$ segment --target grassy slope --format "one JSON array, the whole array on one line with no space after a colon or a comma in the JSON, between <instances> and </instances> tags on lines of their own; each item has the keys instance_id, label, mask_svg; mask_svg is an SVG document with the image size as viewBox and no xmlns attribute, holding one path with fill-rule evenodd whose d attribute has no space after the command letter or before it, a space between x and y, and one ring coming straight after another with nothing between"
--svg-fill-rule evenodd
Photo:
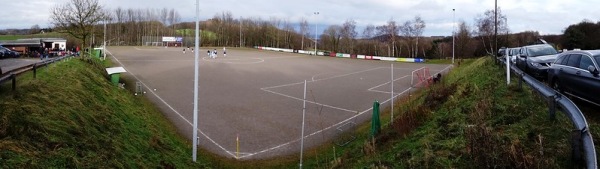
<instances>
[{"instance_id":1,"label":"grassy slope","mask_svg":"<svg viewBox=\"0 0 600 169\"><path fill-rule=\"evenodd\" d=\"M502 80L502 71L488 59L478 59L464 62L444 79L444 83L404 99L397 104L395 126L386 125L374 144L368 141L369 123L362 125L353 133L358 139L343 147L336 146L331 142L314 149L305 151L304 164L305 168L371 168L378 167L401 168L563 168L571 166L569 143L568 139L572 128L568 119L559 112L556 121L549 120L544 101L527 87L522 90L515 86L516 81L508 88ZM75 60L65 63L60 63L40 71L37 79L32 79L30 74L21 76L17 93L9 92L9 84L1 85L0 94L0 168L15 167L37 168L51 166L61 167L124 168L147 168L161 166L161 160L181 168L199 168L208 166L219 168L297 168L299 156L295 155L264 161L238 161L216 157L207 153L199 154L199 164L189 163L190 145L176 134L174 129L151 104L109 84L100 69L89 69L89 64ZM599 138L594 129L600 127L598 120L588 119L595 138ZM382 124L389 124L389 108L382 113Z\"/></svg>"},{"instance_id":2,"label":"grassy slope","mask_svg":"<svg viewBox=\"0 0 600 169\"><path fill-rule=\"evenodd\" d=\"M569 119L559 112L555 121L549 118L544 100L525 85L523 89L518 88L514 79L511 86L506 86L502 69L494 65L489 57L481 59L466 61L445 78L444 83L414 96L410 102L399 103L395 111L402 113L393 126L389 125L383 129L383 133L376 138L375 145L367 140L368 124L361 127L357 132L358 140L346 147L338 147L337 159L333 159L333 153L321 152L321 158L329 156L329 160L317 161L314 155L308 157L307 166L321 168L372 168L376 167L387 168L567 168L573 165L570 159L570 133L572 128ZM600 127L598 121L588 120L595 138L599 138L594 129ZM325 151L333 151L330 145Z\"/></svg>"},{"instance_id":3,"label":"grassy slope","mask_svg":"<svg viewBox=\"0 0 600 169\"><path fill-rule=\"evenodd\" d=\"M206 159L200 159L198 163L191 163L191 144L179 136L174 128L151 103L142 98L134 97L128 92L109 84L104 71L99 66L95 66L78 59L74 59L70 61L53 64L38 71L37 79L31 79L33 74L29 73L19 76L17 92L10 91L10 83L4 83L0 89L0 155L0 168L43 168L52 166L62 168L154 168L159 166L172 165L181 168L201 168L207 165Z\"/></svg>"}]
</instances>

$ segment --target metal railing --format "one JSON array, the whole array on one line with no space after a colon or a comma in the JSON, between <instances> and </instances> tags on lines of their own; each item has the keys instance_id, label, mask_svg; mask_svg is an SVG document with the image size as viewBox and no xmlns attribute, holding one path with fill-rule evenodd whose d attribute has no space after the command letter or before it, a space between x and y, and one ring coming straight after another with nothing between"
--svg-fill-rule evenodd
<instances>
[{"instance_id":1,"label":"metal railing","mask_svg":"<svg viewBox=\"0 0 600 169\"><path fill-rule=\"evenodd\" d=\"M524 72L512 64L510 66L512 73L518 75L519 79L519 87L522 87L523 80L531 87L536 90L539 94L545 97L548 103L549 111L549 115L551 119L555 119L556 109L556 105L560 106L565 114L572 122L575 129L572 134L572 145L574 158L581 157L581 149L583 152L583 157L585 157L585 163L588 168L598 168L596 152L589 126L583 114L577 106L568 98L529 75ZM504 59L498 59L501 64L503 65L507 64Z\"/></svg>"},{"instance_id":2,"label":"metal railing","mask_svg":"<svg viewBox=\"0 0 600 169\"><path fill-rule=\"evenodd\" d=\"M64 59L72 57L71 55L67 55L69 56L64 56L46 60L42 62L35 63L23 66L6 72L2 72L2 74L0 74L0 84L1 84L7 81L12 81L12 91L16 90L16 77L28 71L33 71L33 77L36 78L37 70L37 69L48 65L55 62L60 61Z\"/></svg>"}]
</instances>

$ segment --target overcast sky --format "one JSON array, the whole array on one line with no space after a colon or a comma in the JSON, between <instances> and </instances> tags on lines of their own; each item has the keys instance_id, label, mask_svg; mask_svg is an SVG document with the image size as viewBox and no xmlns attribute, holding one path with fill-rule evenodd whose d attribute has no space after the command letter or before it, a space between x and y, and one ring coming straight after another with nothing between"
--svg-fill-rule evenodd
<instances>
[{"instance_id":1,"label":"overcast sky","mask_svg":"<svg viewBox=\"0 0 600 169\"><path fill-rule=\"evenodd\" d=\"M359 28L358 32L362 34L362 29L366 24L382 25L392 18L400 24L419 15L426 21L425 36L450 36L452 31L453 15L452 8L456 9L456 22L463 20L472 26L476 17L483 14L485 10L493 9L495 0L296 0L292 1L278 0L200 0L201 20L212 18L215 14L227 11L231 12L235 18L241 17L259 17L266 20L272 17L289 20L291 22L299 22L301 18L306 18L312 27L315 22L321 25L341 24L348 19L352 19L356 21ZM595 22L600 21L600 11L597 6L598 0L499 0L498 5L507 17L511 32L518 32L530 30L538 31L542 34L560 34L569 25L578 23L585 19ZM29 28L38 23L42 28L51 26L49 18L50 9L59 4L64 4L70 0L24 0L16 1L0 0L0 29L15 28ZM100 4L109 9L114 9L118 7L142 9L151 8L175 8L180 14L183 21L192 21L195 14L195 0L99 0ZM313 15L317 10L320 15ZM324 29L319 28L319 33Z\"/></svg>"}]
</instances>

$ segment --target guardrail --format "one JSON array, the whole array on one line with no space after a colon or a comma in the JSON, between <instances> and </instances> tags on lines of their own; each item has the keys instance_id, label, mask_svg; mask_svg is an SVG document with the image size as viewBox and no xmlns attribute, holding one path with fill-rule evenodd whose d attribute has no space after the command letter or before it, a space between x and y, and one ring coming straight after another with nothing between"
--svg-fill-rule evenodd
<instances>
[{"instance_id":1,"label":"guardrail","mask_svg":"<svg viewBox=\"0 0 600 169\"><path fill-rule=\"evenodd\" d=\"M64 56L52 59L46 60L45 61L31 64L20 67L6 72L1 72L0 77L0 84L7 81L12 81L12 91L16 90L16 77L28 71L33 70L33 77L36 78L37 70L37 68L43 67L55 62L68 58L73 57L70 55L68 56Z\"/></svg>"},{"instance_id":2,"label":"guardrail","mask_svg":"<svg viewBox=\"0 0 600 169\"><path fill-rule=\"evenodd\" d=\"M590 132L588 124L583 114L577 106L568 98L534 78L530 76L511 63L510 68L514 74L518 75L519 79L519 87L522 87L522 82L525 82L540 94L545 97L549 105L549 114L551 119L555 119L556 110L556 106L559 105L564 113L568 116L576 129L572 132L572 151L573 158L581 160L581 157L584 157L587 168L598 168L596 152L591 133ZM498 59L502 65L506 65L505 59ZM583 150L583 156L580 151Z\"/></svg>"}]
</instances>

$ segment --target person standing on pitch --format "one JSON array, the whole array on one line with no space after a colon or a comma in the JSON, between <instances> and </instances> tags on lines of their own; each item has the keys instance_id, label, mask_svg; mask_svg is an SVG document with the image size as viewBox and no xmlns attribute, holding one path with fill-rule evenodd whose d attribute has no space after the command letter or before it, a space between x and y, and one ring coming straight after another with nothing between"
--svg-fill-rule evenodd
<instances>
[{"instance_id":1,"label":"person standing on pitch","mask_svg":"<svg viewBox=\"0 0 600 169\"><path fill-rule=\"evenodd\" d=\"M185 54L186 53L186 49L184 47L183 49L183 53Z\"/></svg>"},{"instance_id":2,"label":"person standing on pitch","mask_svg":"<svg viewBox=\"0 0 600 169\"><path fill-rule=\"evenodd\" d=\"M212 57L210 50L207 50L207 54L209 58L213 58Z\"/></svg>"},{"instance_id":3,"label":"person standing on pitch","mask_svg":"<svg viewBox=\"0 0 600 169\"><path fill-rule=\"evenodd\" d=\"M213 50L214 58L216 58L218 56L217 51L216 49Z\"/></svg>"},{"instance_id":4,"label":"person standing on pitch","mask_svg":"<svg viewBox=\"0 0 600 169\"><path fill-rule=\"evenodd\" d=\"M225 58L226 56L226 47L223 47L223 52Z\"/></svg>"}]
</instances>

